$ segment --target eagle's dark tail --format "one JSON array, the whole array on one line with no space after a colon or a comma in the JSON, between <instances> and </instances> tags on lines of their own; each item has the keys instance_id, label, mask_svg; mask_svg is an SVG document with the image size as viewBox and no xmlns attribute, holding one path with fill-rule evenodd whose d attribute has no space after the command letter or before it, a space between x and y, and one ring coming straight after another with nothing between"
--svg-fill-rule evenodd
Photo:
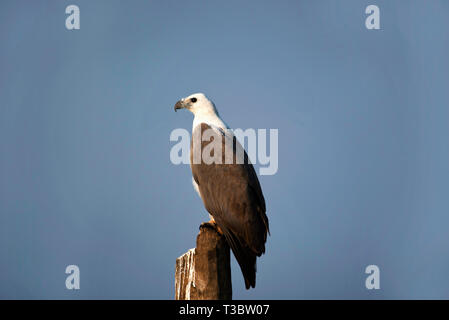
<instances>
[{"instance_id":1,"label":"eagle's dark tail","mask_svg":"<svg viewBox=\"0 0 449 320\"><path fill-rule=\"evenodd\" d=\"M246 289L255 288L256 280L256 262L257 256L255 252L250 248L246 245L241 242L230 230L221 228L225 237L240 267L245 281L245 285Z\"/></svg>"}]
</instances>

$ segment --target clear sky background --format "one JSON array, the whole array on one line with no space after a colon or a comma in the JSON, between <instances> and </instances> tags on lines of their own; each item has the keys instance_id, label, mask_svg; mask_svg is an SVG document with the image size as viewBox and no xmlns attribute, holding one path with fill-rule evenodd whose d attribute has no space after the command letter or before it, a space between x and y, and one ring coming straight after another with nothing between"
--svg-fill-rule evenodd
<instances>
[{"instance_id":1,"label":"clear sky background","mask_svg":"<svg viewBox=\"0 0 449 320\"><path fill-rule=\"evenodd\" d=\"M449 298L449 86L449 1L439 1L311 1L0 1L0 298L86 299L99 298L173 299L175 259L194 246L199 224L209 218L191 184L190 166L170 163L170 132L176 128L192 129L192 114L172 111L178 98L204 91L215 103L223 119L233 128L279 128L279 169L277 175L260 177L271 227L266 254L258 261L257 288L246 292L239 267L232 257L233 290L235 299L308 299ZM65 28L65 8L74 3L81 9L81 30L69 31ZM81 290L70 291L65 288L65 268L72 263L81 269ZM374 3L381 9L381 30L365 29L365 8ZM380 290L365 289L365 267L371 264L380 266Z\"/></svg>"}]
</instances>

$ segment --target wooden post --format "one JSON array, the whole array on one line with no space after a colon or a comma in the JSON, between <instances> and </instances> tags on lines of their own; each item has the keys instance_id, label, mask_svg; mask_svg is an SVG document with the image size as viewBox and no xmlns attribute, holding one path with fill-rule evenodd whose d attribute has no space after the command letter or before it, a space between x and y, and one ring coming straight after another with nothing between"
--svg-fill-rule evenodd
<instances>
[{"instance_id":1,"label":"wooden post","mask_svg":"<svg viewBox=\"0 0 449 320\"><path fill-rule=\"evenodd\" d=\"M228 300L232 299L232 291L230 261L230 249L223 235L217 232L215 225L208 223L203 223L200 227L200 231L197 237L196 244L196 248L191 249L183 255L176 259L175 284L175 300Z\"/></svg>"}]
</instances>

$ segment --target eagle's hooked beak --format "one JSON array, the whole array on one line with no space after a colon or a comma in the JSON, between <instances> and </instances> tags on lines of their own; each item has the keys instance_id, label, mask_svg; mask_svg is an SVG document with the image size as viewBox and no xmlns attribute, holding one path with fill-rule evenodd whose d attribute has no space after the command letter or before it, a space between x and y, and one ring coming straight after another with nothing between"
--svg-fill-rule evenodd
<instances>
[{"instance_id":1,"label":"eagle's hooked beak","mask_svg":"<svg viewBox=\"0 0 449 320\"><path fill-rule=\"evenodd\" d=\"M174 108L175 112L179 109L185 108L186 106L184 101L182 100L184 99L180 100L175 104Z\"/></svg>"}]
</instances>

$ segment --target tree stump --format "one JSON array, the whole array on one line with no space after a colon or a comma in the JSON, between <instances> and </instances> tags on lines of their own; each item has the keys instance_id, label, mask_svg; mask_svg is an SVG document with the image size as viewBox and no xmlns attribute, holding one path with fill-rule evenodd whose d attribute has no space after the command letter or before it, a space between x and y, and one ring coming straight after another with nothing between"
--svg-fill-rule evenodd
<instances>
[{"instance_id":1,"label":"tree stump","mask_svg":"<svg viewBox=\"0 0 449 320\"><path fill-rule=\"evenodd\" d=\"M232 299L232 290L230 260L230 250L228 245L224 236L217 231L215 224L207 223L203 223L200 227L200 231L196 240L196 248L191 249L183 255L176 259L175 284L175 300L228 300Z\"/></svg>"}]
</instances>

